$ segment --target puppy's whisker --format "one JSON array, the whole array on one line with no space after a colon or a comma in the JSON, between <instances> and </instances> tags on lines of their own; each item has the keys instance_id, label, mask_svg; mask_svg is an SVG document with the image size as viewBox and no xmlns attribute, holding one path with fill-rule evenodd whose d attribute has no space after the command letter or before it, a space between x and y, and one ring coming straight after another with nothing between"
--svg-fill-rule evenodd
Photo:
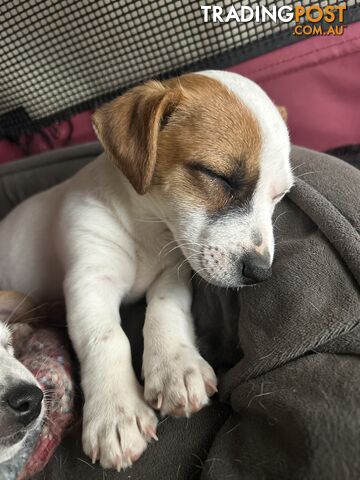
<instances>
[{"instance_id":1,"label":"puppy's whisker","mask_svg":"<svg viewBox=\"0 0 360 480\"><path fill-rule=\"evenodd\" d=\"M44 395L45 400L53 400L55 397L57 392L56 391L55 389L54 391L49 393L45 394Z\"/></svg>"},{"instance_id":2,"label":"puppy's whisker","mask_svg":"<svg viewBox=\"0 0 360 480\"><path fill-rule=\"evenodd\" d=\"M55 432L59 430L59 426L55 423L53 419L52 420L47 412L44 416L43 421L45 423L49 423L53 428Z\"/></svg>"},{"instance_id":3,"label":"puppy's whisker","mask_svg":"<svg viewBox=\"0 0 360 480\"><path fill-rule=\"evenodd\" d=\"M310 172L305 172L301 174L296 176L295 178L298 178L296 179L303 177L303 176L312 174L321 173L320 171L308 171Z\"/></svg>"},{"instance_id":4,"label":"puppy's whisker","mask_svg":"<svg viewBox=\"0 0 360 480\"><path fill-rule=\"evenodd\" d=\"M166 256L170 254L177 249L182 249L180 248L186 247L190 249L191 246L193 246L193 243L191 242L187 242L178 245L174 247L168 252L164 255ZM195 251L194 248L193 251ZM197 252L200 253L200 252L201 251Z\"/></svg>"},{"instance_id":5,"label":"puppy's whisker","mask_svg":"<svg viewBox=\"0 0 360 480\"><path fill-rule=\"evenodd\" d=\"M56 400L57 402L57 399L55 395L51 397L44 397L44 404L46 407L50 407Z\"/></svg>"},{"instance_id":6,"label":"puppy's whisker","mask_svg":"<svg viewBox=\"0 0 360 480\"><path fill-rule=\"evenodd\" d=\"M165 256L166 256L170 254L177 249L181 249L183 247L187 245L190 245L190 242L185 243L179 244L178 244L165 254Z\"/></svg>"},{"instance_id":7,"label":"puppy's whisker","mask_svg":"<svg viewBox=\"0 0 360 480\"><path fill-rule=\"evenodd\" d=\"M54 387L52 388L46 387L43 392L45 394L52 393L50 392L56 391L56 388Z\"/></svg>"},{"instance_id":8,"label":"puppy's whisker","mask_svg":"<svg viewBox=\"0 0 360 480\"><path fill-rule=\"evenodd\" d=\"M189 259L194 257L198 256L198 252L196 252L194 253L183 260L177 269L177 275L179 280L180 275L180 271L183 266L187 263L188 263Z\"/></svg>"},{"instance_id":9,"label":"puppy's whisker","mask_svg":"<svg viewBox=\"0 0 360 480\"><path fill-rule=\"evenodd\" d=\"M280 213L276 218L273 224L273 228L277 228L276 225L279 219L286 214L290 212L288 211L283 211L285 212Z\"/></svg>"},{"instance_id":10,"label":"puppy's whisker","mask_svg":"<svg viewBox=\"0 0 360 480\"><path fill-rule=\"evenodd\" d=\"M207 246L207 244L190 241L188 239L184 238L180 238L178 239L174 239L170 241L165 245L162 248L159 253L160 257L164 251L173 244L177 244L175 247L165 254L165 256L169 254L174 250L176 250L176 248L180 248L183 246L187 245L198 246L202 248Z\"/></svg>"},{"instance_id":11,"label":"puppy's whisker","mask_svg":"<svg viewBox=\"0 0 360 480\"><path fill-rule=\"evenodd\" d=\"M159 219L155 217L152 219L153 218L143 219L133 219L138 222L149 223L164 223L163 220Z\"/></svg>"},{"instance_id":12,"label":"puppy's whisker","mask_svg":"<svg viewBox=\"0 0 360 480\"><path fill-rule=\"evenodd\" d=\"M305 162L304 162L300 164L295 167L293 167L292 166L291 171L294 172L299 168L304 165L305 165Z\"/></svg>"},{"instance_id":13,"label":"puppy's whisker","mask_svg":"<svg viewBox=\"0 0 360 480\"><path fill-rule=\"evenodd\" d=\"M6 320L4 325L8 325L13 317L19 309L26 301L30 299L30 295L32 292L31 290L29 293L24 296L24 297L18 304L14 309Z\"/></svg>"},{"instance_id":14,"label":"puppy's whisker","mask_svg":"<svg viewBox=\"0 0 360 480\"><path fill-rule=\"evenodd\" d=\"M44 395L44 398L47 399L54 398L54 395L57 391L57 389L55 388L51 389L45 389L47 390L43 391Z\"/></svg>"},{"instance_id":15,"label":"puppy's whisker","mask_svg":"<svg viewBox=\"0 0 360 480\"><path fill-rule=\"evenodd\" d=\"M199 275L200 278L204 278L200 275L200 272L205 271L203 270L207 271L207 268L205 267L203 268L202 268L194 272L194 273L191 277L189 281L189 284L197 274L198 275Z\"/></svg>"},{"instance_id":16,"label":"puppy's whisker","mask_svg":"<svg viewBox=\"0 0 360 480\"><path fill-rule=\"evenodd\" d=\"M166 248L175 243L177 243L177 240L172 240L170 241L162 247L158 255L161 256L162 253Z\"/></svg>"},{"instance_id":17,"label":"puppy's whisker","mask_svg":"<svg viewBox=\"0 0 360 480\"><path fill-rule=\"evenodd\" d=\"M210 246L209 245L205 243L192 242L191 241L192 245L198 246L202 248L206 248Z\"/></svg>"},{"instance_id":18,"label":"puppy's whisker","mask_svg":"<svg viewBox=\"0 0 360 480\"><path fill-rule=\"evenodd\" d=\"M39 367L36 373L34 374L35 378L37 378L41 369L43 368L46 363L47 363L48 359L45 357L43 362L42 363Z\"/></svg>"}]
</instances>

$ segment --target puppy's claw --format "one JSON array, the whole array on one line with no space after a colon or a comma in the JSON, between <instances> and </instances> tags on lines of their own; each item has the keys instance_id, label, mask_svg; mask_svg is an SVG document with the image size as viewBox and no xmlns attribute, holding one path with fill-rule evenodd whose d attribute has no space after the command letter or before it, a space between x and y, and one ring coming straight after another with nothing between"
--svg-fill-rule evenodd
<instances>
[{"instance_id":1,"label":"puppy's claw","mask_svg":"<svg viewBox=\"0 0 360 480\"><path fill-rule=\"evenodd\" d=\"M133 454L131 458L132 458L132 462L135 462L140 458L141 454Z\"/></svg>"},{"instance_id":2,"label":"puppy's claw","mask_svg":"<svg viewBox=\"0 0 360 480\"><path fill-rule=\"evenodd\" d=\"M179 399L178 405L180 408L184 408L186 405L186 400L184 396L181 396Z\"/></svg>"},{"instance_id":3,"label":"puppy's claw","mask_svg":"<svg viewBox=\"0 0 360 480\"><path fill-rule=\"evenodd\" d=\"M135 461L135 459L136 455L131 451L126 449L125 454L124 453L127 462L127 466L130 467L132 466L133 461Z\"/></svg>"},{"instance_id":4,"label":"puppy's claw","mask_svg":"<svg viewBox=\"0 0 360 480\"><path fill-rule=\"evenodd\" d=\"M157 400L157 404L156 408L159 410L160 410L163 402L163 395L160 393L158 396Z\"/></svg>"},{"instance_id":5,"label":"puppy's claw","mask_svg":"<svg viewBox=\"0 0 360 480\"><path fill-rule=\"evenodd\" d=\"M195 412L199 411L201 407L200 402L197 396L196 397L195 395L191 397L190 401L192 408L193 406L193 411Z\"/></svg>"},{"instance_id":6,"label":"puppy's claw","mask_svg":"<svg viewBox=\"0 0 360 480\"><path fill-rule=\"evenodd\" d=\"M146 433L148 436L156 441L158 441L159 440L156 434L156 430L152 428L148 428L146 431Z\"/></svg>"},{"instance_id":7,"label":"puppy's claw","mask_svg":"<svg viewBox=\"0 0 360 480\"><path fill-rule=\"evenodd\" d=\"M210 381L206 381L206 391L209 396L211 396L218 392L218 390L217 386L214 382Z\"/></svg>"},{"instance_id":8,"label":"puppy's claw","mask_svg":"<svg viewBox=\"0 0 360 480\"><path fill-rule=\"evenodd\" d=\"M93 449L91 452L91 456L92 464L95 464L97 460L98 456L98 451L97 449Z\"/></svg>"}]
</instances>

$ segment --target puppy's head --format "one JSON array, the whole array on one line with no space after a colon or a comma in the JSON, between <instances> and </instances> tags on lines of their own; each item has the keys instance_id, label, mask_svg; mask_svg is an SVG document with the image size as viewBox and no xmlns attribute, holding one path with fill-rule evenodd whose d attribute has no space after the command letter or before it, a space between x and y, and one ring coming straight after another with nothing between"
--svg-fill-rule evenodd
<instances>
[{"instance_id":1,"label":"puppy's head","mask_svg":"<svg viewBox=\"0 0 360 480\"><path fill-rule=\"evenodd\" d=\"M208 71L197 74L189 74L162 83L153 81L137 87L96 111L93 118L94 127L105 150L128 179L138 194L147 196L169 227L193 269L209 282L222 286L235 287L252 284L269 278L274 251L272 216L275 205L291 187L293 182L289 160L290 144L287 128L280 112L263 91L255 84L242 76L227 72Z\"/></svg>"},{"instance_id":2,"label":"puppy's head","mask_svg":"<svg viewBox=\"0 0 360 480\"><path fill-rule=\"evenodd\" d=\"M44 414L43 393L34 377L14 356L14 350L12 344L12 336L8 324L26 312L29 308L29 302L22 296L12 292L0 292L0 463L12 458L22 447L29 433L40 424Z\"/></svg>"}]
</instances>

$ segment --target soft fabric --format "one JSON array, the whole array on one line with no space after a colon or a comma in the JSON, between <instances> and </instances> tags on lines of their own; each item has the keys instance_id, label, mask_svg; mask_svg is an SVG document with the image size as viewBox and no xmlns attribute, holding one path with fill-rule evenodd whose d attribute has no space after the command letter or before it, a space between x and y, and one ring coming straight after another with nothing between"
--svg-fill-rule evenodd
<instances>
[{"instance_id":1,"label":"soft fabric","mask_svg":"<svg viewBox=\"0 0 360 480\"><path fill-rule=\"evenodd\" d=\"M360 143L360 112L358 107L360 63L360 22L345 26L344 34L340 36L317 36L305 37L305 41L301 41L231 67L229 70L243 75L253 80L261 86L276 103L287 106L288 114L288 122L292 140L296 144L322 151L345 145Z\"/></svg>"},{"instance_id":2,"label":"soft fabric","mask_svg":"<svg viewBox=\"0 0 360 480\"><path fill-rule=\"evenodd\" d=\"M232 409L215 399L211 406L188 419L162 419L158 430L159 442L153 443L132 469L124 472L106 472L106 478L120 480L131 479L222 480L227 478L256 480L309 479L358 480L360 470L358 448L360 438L359 411L360 386L359 275L360 172L333 157L294 147L292 158L298 185L277 209L274 218L277 241L273 278L264 284L236 291L225 291L201 284L194 287L194 310L198 326L199 343L205 356L217 366L221 379L220 396ZM63 161L61 152L52 154L50 164L45 156L21 162L21 176L16 176L16 164L7 166L3 176L0 168L0 198L6 198L8 210L26 196L53 184L69 175L99 150L96 144L65 150L68 161ZM89 480L103 478L102 468L93 464L83 455L81 447L81 426L63 441L44 471L34 478L38 480ZM123 325L131 341L136 370L140 373L142 344L141 331L145 307L143 302L126 308L122 312ZM71 154L76 160L75 167L70 163Z\"/></svg>"},{"instance_id":3,"label":"soft fabric","mask_svg":"<svg viewBox=\"0 0 360 480\"><path fill-rule=\"evenodd\" d=\"M6 215L13 207L28 197L53 186L69 177L102 152L100 145L95 142L53 151L5 164L0 166L0 219Z\"/></svg>"},{"instance_id":4,"label":"soft fabric","mask_svg":"<svg viewBox=\"0 0 360 480\"><path fill-rule=\"evenodd\" d=\"M223 399L229 401L235 413L225 422L214 441L208 457L219 459L206 465L201 478L205 480L228 478L243 480L250 479L350 479L357 480L360 475L360 325L360 172L336 159L304 150L294 150L292 162L297 179L296 186L275 212L276 253L272 279L253 288L242 289L238 292L227 292L199 285L196 294L195 308L201 328L212 341L212 354L220 345L226 345L225 351L229 356L229 339L233 341L233 353L243 358L222 375L220 391ZM222 363L227 357L220 351L216 359ZM221 329L225 333L221 344L218 339ZM213 336L208 332L213 322Z\"/></svg>"},{"instance_id":5,"label":"soft fabric","mask_svg":"<svg viewBox=\"0 0 360 480\"><path fill-rule=\"evenodd\" d=\"M19 137L12 140L0 139L0 164L9 162L29 156L64 148L70 145L75 145L96 140L96 136L91 123L92 110L73 115L69 120L59 122L55 122L51 125L35 133L24 134Z\"/></svg>"},{"instance_id":6,"label":"soft fabric","mask_svg":"<svg viewBox=\"0 0 360 480\"><path fill-rule=\"evenodd\" d=\"M69 345L65 334L58 329L45 328L39 329L30 328L27 324L15 324L13 328L13 343L17 358L30 370L37 379L44 391L46 406L46 415L42 426L32 433L23 449L13 458L4 464L0 465L0 480L26 480L44 469L47 463L60 443L66 430L75 418L74 399L74 387L72 362L69 352Z\"/></svg>"}]
</instances>

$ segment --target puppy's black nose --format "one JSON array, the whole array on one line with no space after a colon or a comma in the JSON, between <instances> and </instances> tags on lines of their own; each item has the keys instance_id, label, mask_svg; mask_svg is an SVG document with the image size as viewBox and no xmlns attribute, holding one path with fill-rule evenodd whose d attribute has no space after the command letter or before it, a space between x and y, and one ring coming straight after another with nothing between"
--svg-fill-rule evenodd
<instances>
[{"instance_id":1,"label":"puppy's black nose","mask_svg":"<svg viewBox=\"0 0 360 480\"><path fill-rule=\"evenodd\" d=\"M43 398L43 391L35 385L26 383L22 383L12 388L7 394L6 401L17 421L25 426L29 424L38 417L41 411L41 407Z\"/></svg>"},{"instance_id":2,"label":"puppy's black nose","mask_svg":"<svg viewBox=\"0 0 360 480\"><path fill-rule=\"evenodd\" d=\"M271 269L270 256L269 254L262 255L255 252L251 252L244 255L241 260L241 272L246 284L255 284L267 280L271 277L272 273Z\"/></svg>"}]
</instances>

